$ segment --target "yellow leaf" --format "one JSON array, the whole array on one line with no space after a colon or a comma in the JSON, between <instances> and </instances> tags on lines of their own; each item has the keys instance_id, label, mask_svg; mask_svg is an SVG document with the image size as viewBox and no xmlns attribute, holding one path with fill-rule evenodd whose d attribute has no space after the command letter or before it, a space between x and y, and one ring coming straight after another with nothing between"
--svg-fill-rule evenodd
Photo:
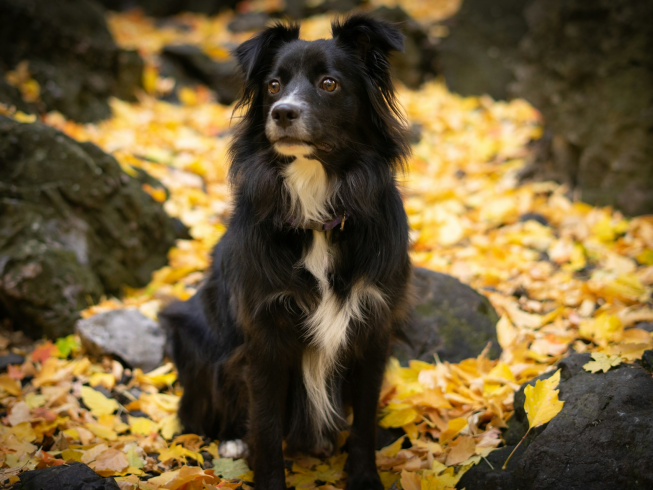
<instances>
[{"instance_id":1,"label":"yellow leaf","mask_svg":"<svg viewBox=\"0 0 653 490\"><path fill-rule=\"evenodd\" d=\"M119 407L118 403L113 399L108 398L100 392L93 389L93 388L82 386L81 391L82 400L89 409L93 415L98 416L113 414Z\"/></svg>"},{"instance_id":2,"label":"yellow leaf","mask_svg":"<svg viewBox=\"0 0 653 490\"><path fill-rule=\"evenodd\" d=\"M622 358L618 355L607 355L604 353L596 352L591 354L593 361L590 361L583 366L584 369L589 372L595 373L599 371L603 371L605 373L612 368L622 363Z\"/></svg>"},{"instance_id":3,"label":"yellow leaf","mask_svg":"<svg viewBox=\"0 0 653 490\"><path fill-rule=\"evenodd\" d=\"M500 346L504 349L507 349L514 342L517 337L517 330L510 321L507 316L503 315L500 319L496 326L497 330L497 335Z\"/></svg>"},{"instance_id":4,"label":"yellow leaf","mask_svg":"<svg viewBox=\"0 0 653 490\"><path fill-rule=\"evenodd\" d=\"M171 440L176 433L181 433L182 429L180 422L176 414L171 414L166 417L160 421L159 426L160 431L163 438L167 440Z\"/></svg>"},{"instance_id":5,"label":"yellow leaf","mask_svg":"<svg viewBox=\"0 0 653 490\"><path fill-rule=\"evenodd\" d=\"M457 436L468 424L467 418L455 418L448 421L446 429L440 434L439 443L443 444L451 440Z\"/></svg>"},{"instance_id":6,"label":"yellow leaf","mask_svg":"<svg viewBox=\"0 0 653 490\"><path fill-rule=\"evenodd\" d=\"M404 436L402 436L393 443L383 448L379 451L382 455L390 457L395 457L401 448L402 450L402 445L404 441Z\"/></svg>"},{"instance_id":7,"label":"yellow leaf","mask_svg":"<svg viewBox=\"0 0 653 490\"><path fill-rule=\"evenodd\" d=\"M562 410L564 403L558 399L559 391L555 389L560 381L560 369L554 375L543 381L539 379L534 386L528 385L524 391L526 398L524 407L529 421L529 428L535 428L548 422Z\"/></svg>"},{"instance_id":8,"label":"yellow leaf","mask_svg":"<svg viewBox=\"0 0 653 490\"><path fill-rule=\"evenodd\" d=\"M109 390L111 390L114 388L116 380L112 373L95 373L90 376L89 380L89 384L93 387L100 385Z\"/></svg>"},{"instance_id":9,"label":"yellow leaf","mask_svg":"<svg viewBox=\"0 0 653 490\"><path fill-rule=\"evenodd\" d=\"M595 341L601 345L604 345L608 342L617 340L621 337L623 330L623 326L619 318L615 315L610 315L603 313L594 319L590 319L580 324L579 333L581 337Z\"/></svg>"},{"instance_id":10,"label":"yellow leaf","mask_svg":"<svg viewBox=\"0 0 653 490\"><path fill-rule=\"evenodd\" d=\"M187 483L195 480L202 479L209 476L200 467L193 467L185 466L180 469L173 471L165 472L158 476L148 480L147 482L169 490L175 490L181 487Z\"/></svg>"},{"instance_id":11,"label":"yellow leaf","mask_svg":"<svg viewBox=\"0 0 653 490\"><path fill-rule=\"evenodd\" d=\"M475 455L476 446L474 438L465 436L456 439L451 445L451 449L446 458L446 465L449 466L457 465L467 460L471 457Z\"/></svg>"},{"instance_id":12,"label":"yellow leaf","mask_svg":"<svg viewBox=\"0 0 653 490\"><path fill-rule=\"evenodd\" d=\"M379 424L381 427L388 428L398 428L413 422L416 420L419 415L417 411L414 408L410 407L395 411L392 411L382 418Z\"/></svg>"},{"instance_id":13,"label":"yellow leaf","mask_svg":"<svg viewBox=\"0 0 653 490\"><path fill-rule=\"evenodd\" d=\"M0 387L8 393L14 396L19 396L21 393L21 386L19 382L11 378L10 378L8 374L2 374L0 377Z\"/></svg>"},{"instance_id":14,"label":"yellow leaf","mask_svg":"<svg viewBox=\"0 0 653 490\"><path fill-rule=\"evenodd\" d=\"M202 455L198 452L194 452L180 445L173 444L170 448L161 449L159 455L159 459L162 463L172 459L185 463L187 456L197 461L198 463L203 464L204 460Z\"/></svg>"},{"instance_id":15,"label":"yellow leaf","mask_svg":"<svg viewBox=\"0 0 653 490\"><path fill-rule=\"evenodd\" d=\"M145 417L135 417L129 416L128 419L129 426L132 434L147 436L158 431L158 424L149 419Z\"/></svg>"},{"instance_id":16,"label":"yellow leaf","mask_svg":"<svg viewBox=\"0 0 653 490\"><path fill-rule=\"evenodd\" d=\"M421 490L421 476L417 473L411 472L405 471L407 470L402 470L401 474L401 478L400 480L403 490Z\"/></svg>"},{"instance_id":17,"label":"yellow leaf","mask_svg":"<svg viewBox=\"0 0 653 490\"><path fill-rule=\"evenodd\" d=\"M100 424L96 423L85 423L86 428L92 432L96 436L106 440L112 441L117 440L118 437L115 431Z\"/></svg>"}]
</instances>

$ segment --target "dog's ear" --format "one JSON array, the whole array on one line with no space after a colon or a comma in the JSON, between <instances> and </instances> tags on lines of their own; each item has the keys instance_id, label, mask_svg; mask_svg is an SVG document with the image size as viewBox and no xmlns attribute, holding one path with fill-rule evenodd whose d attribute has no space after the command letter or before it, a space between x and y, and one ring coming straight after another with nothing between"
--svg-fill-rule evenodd
<instances>
[{"instance_id":1,"label":"dog's ear","mask_svg":"<svg viewBox=\"0 0 653 490\"><path fill-rule=\"evenodd\" d=\"M273 53L283 44L295 40L299 38L299 26L293 23L288 25L285 25L279 22L261 32L256 36L241 44L234 52L236 58L248 82L258 75L264 72L271 62Z\"/></svg>"},{"instance_id":2,"label":"dog's ear","mask_svg":"<svg viewBox=\"0 0 653 490\"><path fill-rule=\"evenodd\" d=\"M332 23L332 35L338 44L357 53L357 54L368 68L375 68L385 71L388 67L387 59L391 51L403 51L404 45L404 37L400 30L394 25L384 21L377 20L362 14L354 14L343 21L337 20Z\"/></svg>"}]
</instances>

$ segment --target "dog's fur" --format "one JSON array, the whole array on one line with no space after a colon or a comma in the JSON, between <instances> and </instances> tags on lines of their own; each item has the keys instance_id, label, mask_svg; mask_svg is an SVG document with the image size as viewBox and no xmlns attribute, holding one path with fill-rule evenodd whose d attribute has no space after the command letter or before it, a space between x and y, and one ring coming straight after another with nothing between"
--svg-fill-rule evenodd
<instances>
[{"instance_id":1,"label":"dog's fur","mask_svg":"<svg viewBox=\"0 0 653 490\"><path fill-rule=\"evenodd\" d=\"M244 113L232 145L230 177L235 191L235 205L228 230L214 251L212 268L204 285L190 301L170 305L160 316L169 334L184 393L178 413L186 430L226 440L247 439L258 488L285 489L282 439L288 455L299 451L326 456L333 450L338 432L345 427L346 405L354 410L348 446L348 488L382 489L375 465L376 409L391 337L407 316L410 272L407 220L394 178L409 150L389 71L388 54L403 47L403 35L393 26L359 14L332 25L333 40L299 41L299 26L277 24L241 45L235 53L247 79L240 107ZM345 222L328 231L317 231L309 227L345 215ZM331 93L323 84L325 77L338 83ZM227 446L226 451L242 452L242 445ZM277 94L270 82L276 80L280 84Z\"/></svg>"}]
</instances>

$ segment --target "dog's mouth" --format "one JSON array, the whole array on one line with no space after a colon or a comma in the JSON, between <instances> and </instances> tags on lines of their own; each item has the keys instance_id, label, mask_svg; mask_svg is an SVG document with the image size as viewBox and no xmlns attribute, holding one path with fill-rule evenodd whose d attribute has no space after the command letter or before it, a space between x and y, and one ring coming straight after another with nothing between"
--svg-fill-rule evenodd
<instances>
[{"instance_id":1,"label":"dog's mouth","mask_svg":"<svg viewBox=\"0 0 653 490\"><path fill-rule=\"evenodd\" d=\"M326 152L330 152L333 148L333 144L326 142L321 141L317 142L307 141L296 138L288 137L283 137L278 139L273 142L274 146L280 148L284 148L296 146L308 146L317 148L319 150Z\"/></svg>"}]
</instances>

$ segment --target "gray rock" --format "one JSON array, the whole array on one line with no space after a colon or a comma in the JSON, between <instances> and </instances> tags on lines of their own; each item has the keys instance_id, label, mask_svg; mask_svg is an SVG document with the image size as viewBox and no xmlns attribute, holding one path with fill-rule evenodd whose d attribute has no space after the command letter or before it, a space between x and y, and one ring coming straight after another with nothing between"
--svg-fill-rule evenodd
<instances>
[{"instance_id":1,"label":"gray rock","mask_svg":"<svg viewBox=\"0 0 653 490\"><path fill-rule=\"evenodd\" d=\"M633 364L623 364L605 373L588 373L581 367L590 360L589 354L575 354L559 363L561 370L560 393L559 398L565 402L562 411L547 424L532 431L510 461L505 472L501 467L513 448L527 431L528 423L524 408L524 385L515 395L515 414L509 422L509 429L504 436L507 446L490 454L488 458L494 470L484 461L470 469L459 482L458 488L481 488L485 490L578 490L653 489L653 377L642 368ZM551 372L535 379L547 379Z\"/></svg>"},{"instance_id":2,"label":"gray rock","mask_svg":"<svg viewBox=\"0 0 653 490\"><path fill-rule=\"evenodd\" d=\"M549 133L540 146L537 160L531 170L536 179L556 180L567 184L581 200L592 204L615 206L630 215L653 213L653 89L653 30L650 23L653 18L653 3L649 1L629 0L599 0L589 3L582 0L532 0L526 11L529 30L520 44L520 61L516 70L515 94L528 100L543 114Z\"/></svg>"},{"instance_id":3,"label":"gray rock","mask_svg":"<svg viewBox=\"0 0 653 490\"><path fill-rule=\"evenodd\" d=\"M77 462L73 462L65 465L56 466L35 470L27 471L19 475L20 481L12 487L15 490L116 490L120 488L113 477L101 477L85 464Z\"/></svg>"},{"instance_id":4,"label":"gray rock","mask_svg":"<svg viewBox=\"0 0 653 490\"><path fill-rule=\"evenodd\" d=\"M162 360L165 341L165 335L159 324L133 309L121 309L98 314L86 319L78 321L75 328L81 339L83 347L92 355L96 356L109 354L117 356L132 367L137 367L146 372L156 368Z\"/></svg>"},{"instance_id":5,"label":"gray rock","mask_svg":"<svg viewBox=\"0 0 653 490\"><path fill-rule=\"evenodd\" d=\"M0 371L6 370L9 365L20 365L24 362L25 358L22 356L14 353L10 353L6 355L0 356Z\"/></svg>"},{"instance_id":6,"label":"gray rock","mask_svg":"<svg viewBox=\"0 0 653 490\"><path fill-rule=\"evenodd\" d=\"M29 71L40 86L41 103L34 104L38 111L58 111L66 116L82 122L94 121L108 117L110 110L107 100L111 95L134 101L134 89L141 86L143 63L137 52L121 50L114 42L105 21L103 8L93 0L64 0L53 2L42 2L38 0L3 0L0 4L0 64L6 69L13 69L20 61L28 61ZM12 94L5 89L0 89L0 97L9 98Z\"/></svg>"},{"instance_id":7,"label":"gray rock","mask_svg":"<svg viewBox=\"0 0 653 490\"><path fill-rule=\"evenodd\" d=\"M90 143L79 143L50 127L39 123L25 124L0 116L0 252L0 316L12 319L16 328L33 337L47 336L53 338L71 333L80 311L104 294L117 295L123 286L141 287L148 283L152 272L166 263L166 255L175 238L172 220L164 213L163 206L142 190L142 181L123 173L115 159Z\"/></svg>"},{"instance_id":8,"label":"gray rock","mask_svg":"<svg viewBox=\"0 0 653 490\"><path fill-rule=\"evenodd\" d=\"M466 96L488 94L497 99L507 99L510 95L510 84L515 81L514 67L519 55L517 46L527 30L527 25L523 10L530 0L497 0L490 2L483 0L464 0L459 12L445 23L450 32L443 40L439 47L440 69L450 90Z\"/></svg>"},{"instance_id":9,"label":"gray rock","mask_svg":"<svg viewBox=\"0 0 653 490\"><path fill-rule=\"evenodd\" d=\"M496 335L496 326L498 316L486 297L482 296L473 289L450 276L417 267L414 272L413 285L417 300L410 322L403 331L405 338L394 347L393 355L405 364L413 358L433 363L435 353L443 360L454 362L479 355L490 341L492 345L489 354L494 358L500 354L500 349Z\"/></svg>"}]
</instances>

